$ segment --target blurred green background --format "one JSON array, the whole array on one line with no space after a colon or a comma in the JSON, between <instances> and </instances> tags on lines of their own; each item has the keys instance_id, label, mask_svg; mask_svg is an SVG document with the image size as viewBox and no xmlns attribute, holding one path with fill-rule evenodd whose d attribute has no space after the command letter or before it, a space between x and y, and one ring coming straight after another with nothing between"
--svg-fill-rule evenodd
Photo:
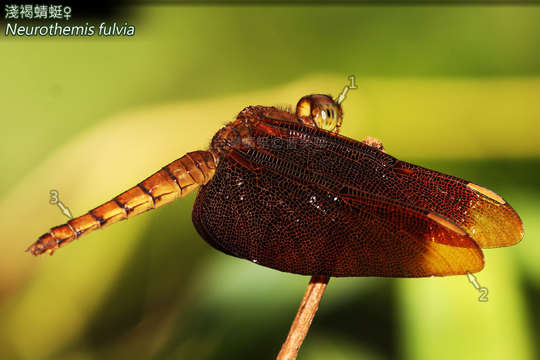
<instances>
[{"instance_id":1,"label":"blurred green background","mask_svg":"<svg viewBox=\"0 0 540 360\"><path fill-rule=\"evenodd\" d=\"M353 73L359 86L345 100L343 134L359 140L368 135L380 138L389 153L399 158L468 179L502 194L524 219L525 237L517 247L485 250L486 268L478 274L479 283L489 289L489 303L477 302L479 294L464 276L426 279L332 278L299 358L303 359L533 359L539 357L540 309L539 213L540 193L540 8L529 6L453 7L285 6L141 6L122 9L117 18L137 26L134 38L0 38L2 129L0 169L0 359L187 359L274 358L285 338L309 278L270 270L220 253L206 245L193 228L190 215L195 195L88 236L48 257L33 258L22 251L50 227L67 220L49 201L49 189L56 189L75 215L80 215L131 186L188 151L206 147L214 133L247 105L294 105L302 95L317 92L337 94Z\"/></svg>"}]
</instances>

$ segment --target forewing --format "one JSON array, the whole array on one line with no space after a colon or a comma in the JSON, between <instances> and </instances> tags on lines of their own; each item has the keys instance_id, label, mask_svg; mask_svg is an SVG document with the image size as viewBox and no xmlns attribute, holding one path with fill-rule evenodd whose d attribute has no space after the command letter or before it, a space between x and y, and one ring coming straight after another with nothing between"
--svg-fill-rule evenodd
<instances>
[{"instance_id":1,"label":"forewing","mask_svg":"<svg viewBox=\"0 0 540 360\"><path fill-rule=\"evenodd\" d=\"M462 179L401 161L371 146L340 136L330 135L319 129L302 129L297 125L276 121L270 119L258 126L275 136L286 139L291 137L291 133L301 133L301 146L297 149L287 150L287 154L272 149L272 154L278 157L286 156L291 162L301 164L311 173L331 179L326 185L339 192L361 191L393 200L445 216L467 231L480 247L487 248L513 245L520 241L523 236L523 228L521 220L512 207L500 196L488 189Z\"/></svg>"},{"instance_id":2,"label":"forewing","mask_svg":"<svg viewBox=\"0 0 540 360\"><path fill-rule=\"evenodd\" d=\"M481 248L489 248L514 245L523 238L523 227L520 217L515 211L502 197L490 190L468 181L408 163L397 161L388 171L395 174L395 181L392 188L399 192L405 201L415 206L421 207L441 214L453 220L468 232Z\"/></svg>"}]
</instances>

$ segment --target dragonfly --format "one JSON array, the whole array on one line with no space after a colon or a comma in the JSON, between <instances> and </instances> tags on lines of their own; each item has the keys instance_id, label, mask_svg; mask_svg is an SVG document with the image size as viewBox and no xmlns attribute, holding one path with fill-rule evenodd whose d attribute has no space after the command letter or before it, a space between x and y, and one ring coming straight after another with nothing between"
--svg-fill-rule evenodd
<instances>
[{"instance_id":1,"label":"dragonfly","mask_svg":"<svg viewBox=\"0 0 540 360\"><path fill-rule=\"evenodd\" d=\"M341 104L329 95L314 94L301 97L295 110L266 106L248 106L215 134L208 149L190 152L165 166L135 186L83 215L52 228L27 249L34 255L50 253L91 232L164 205L198 190L192 213L193 224L203 239L218 251L264 266L289 273L338 277L374 276L385 277L420 277L456 275L479 272L484 266L483 249L514 245L522 239L524 232L520 217L507 201L492 190L469 181L399 160L386 152L380 140L368 137L359 142L339 134L343 119Z\"/></svg>"}]
</instances>

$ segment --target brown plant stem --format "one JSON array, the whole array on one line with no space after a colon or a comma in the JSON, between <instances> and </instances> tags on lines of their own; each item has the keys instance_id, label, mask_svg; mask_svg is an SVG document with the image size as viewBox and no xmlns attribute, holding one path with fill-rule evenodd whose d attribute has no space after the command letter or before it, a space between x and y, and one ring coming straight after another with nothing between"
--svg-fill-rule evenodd
<instances>
[{"instance_id":1,"label":"brown plant stem","mask_svg":"<svg viewBox=\"0 0 540 360\"><path fill-rule=\"evenodd\" d=\"M326 276L313 276L310 281L306 291L302 300L295 318L291 326L287 337L276 359L279 360L287 360L296 359L299 350L309 330L310 326L318 308L320 302L330 278Z\"/></svg>"}]
</instances>

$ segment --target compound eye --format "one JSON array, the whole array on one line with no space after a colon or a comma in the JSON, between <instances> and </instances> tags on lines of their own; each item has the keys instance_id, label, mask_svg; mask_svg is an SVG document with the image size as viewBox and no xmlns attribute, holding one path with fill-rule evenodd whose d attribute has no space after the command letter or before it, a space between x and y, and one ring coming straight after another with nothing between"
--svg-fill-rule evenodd
<instances>
[{"instance_id":1,"label":"compound eye","mask_svg":"<svg viewBox=\"0 0 540 360\"><path fill-rule=\"evenodd\" d=\"M301 122L307 125L316 127L331 131L338 132L342 122L342 111L341 106L334 101L330 96L326 95L315 94L302 97L297 105L296 114Z\"/></svg>"},{"instance_id":2,"label":"compound eye","mask_svg":"<svg viewBox=\"0 0 540 360\"><path fill-rule=\"evenodd\" d=\"M311 101L310 96L305 96L301 98L297 104L296 113L297 117L311 117L312 113Z\"/></svg>"}]
</instances>

